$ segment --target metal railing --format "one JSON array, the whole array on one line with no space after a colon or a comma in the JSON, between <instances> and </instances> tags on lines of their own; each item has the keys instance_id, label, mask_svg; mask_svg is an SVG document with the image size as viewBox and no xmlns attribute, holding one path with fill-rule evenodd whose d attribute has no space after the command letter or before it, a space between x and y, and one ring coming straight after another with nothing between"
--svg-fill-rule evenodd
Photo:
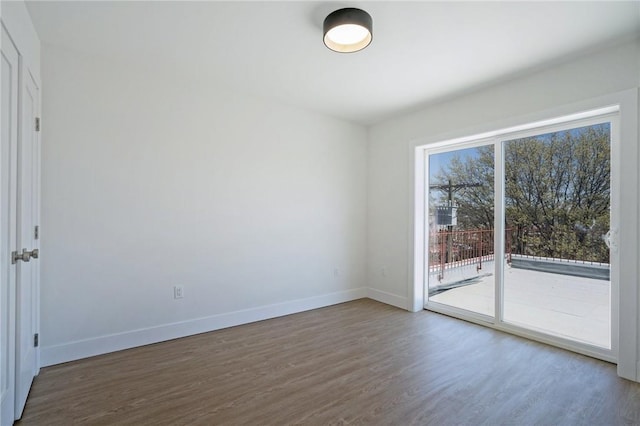
<instances>
[{"instance_id":1,"label":"metal railing","mask_svg":"<svg viewBox=\"0 0 640 426\"><path fill-rule=\"evenodd\" d=\"M443 280L446 270L463 266L476 265L476 270L479 271L483 268L483 263L494 260L495 251L494 246L494 229L478 229L476 230L455 230L451 231L443 230L438 231L431 234L429 257L429 269L430 273L437 272L438 280ZM505 251L507 255L511 252L510 239L506 238L508 246ZM506 260L510 263L510 257Z\"/></svg>"},{"instance_id":2,"label":"metal railing","mask_svg":"<svg viewBox=\"0 0 640 426\"><path fill-rule=\"evenodd\" d=\"M430 233L429 274L437 274L438 281L442 281L446 271L465 266L475 265L478 272L483 269L483 263L495 260L494 229L454 230L443 229ZM513 256L517 255L520 258L530 258L556 262L569 262L574 264L597 265L608 265L608 259L603 262L598 262L581 252L564 250L558 252L561 256L550 256L545 253L545 248L537 240L537 231L509 228L505 229L505 260L511 265ZM583 244L580 248L585 249L587 245ZM588 252L596 252L593 248ZM596 242L601 245L605 242Z\"/></svg>"},{"instance_id":3,"label":"metal railing","mask_svg":"<svg viewBox=\"0 0 640 426\"><path fill-rule=\"evenodd\" d=\"M588 265L609 265L609 251L603 231L595 229L568 229L561 227L555 227L551 229L540 229L532 228L513 228L507 235L507 240L511 243L512 253L524 258Z\"/></svg>"}]
</instances>

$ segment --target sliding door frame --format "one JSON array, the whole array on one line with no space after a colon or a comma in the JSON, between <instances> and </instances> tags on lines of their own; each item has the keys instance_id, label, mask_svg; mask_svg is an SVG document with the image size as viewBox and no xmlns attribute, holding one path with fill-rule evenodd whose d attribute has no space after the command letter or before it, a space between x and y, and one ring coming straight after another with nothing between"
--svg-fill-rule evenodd
<instances>
[{"instance_id":1,"label":"sliding door frame","mask_svg":"<svg viewBox=\"0 0 640 426\"><path fill-rule=\"evenodd\" d=\"M611 186L610 197L611 207L610 228L615 236L619 226L619 201L618 192L620 171L617 159L619 155L618 126L618 112L604 108L603 112L588 118L568 119L560 123L518 131L502 133L494 138L477 140L473 142L461 144L453 142L434 149L426 147L424 153L428 172L429 156L479 146L493 146L494 150L494 274L494 299L495 305L493 317L431 301L425 296L425 308L467 320L479 321L496 328L516 334L533 333L537 340L544 338L548 343L612 362L617 362L618 339L618 318L619 293L618 270L619 265L618 253L615 249L610 251L610 317L611 345L609 349L548 333L533 330L523 325L518 325L504 320L504 306L505 236L506 223L505 218L505 187L504 174L505 166L503 161L505 142L605 123L610 123L610 136ZM425 246L430 247L430 233L425 232ZM425 294L427 294L428 280L425 276ZM428 206L424 205L426 219ZM427 189L430 184L427 172ZM597 114L597 110L589 113Z\"/></svg>"},{"instance_id":2,"label":"sliding door frame","mask_svg":"<svg viewBox=\"0 0 640 426\"><path fill-rule=\"evenodd\" d=\"M492 316L436 302L429 302L428 292L429 280L428 266L429 264L429 254L428 250L424 250L424 259L425 271L423 280L424 292L423 308L436 311L461 318L468 319L481 324L494 324L498 311L494 309L494 315ZM429 167L429 156L444 153L472 148L477 148L485 146L495 146L496 142L495 137L474 139L470 141L454 142L445 141L435 147L431 146L425 147L422 151L424 166L424 188L425 194L428 193L430 184L429 179L430 172ZM426 232L428 228L428 200L423 196L424 201L422 211L424 235L423 240L424 247L430 247L430 233ZM496 196L494 190L494 212L495 210ZM495 159L494 157L494 177L496 174Z\"/></svg>"},{"instance_id":3,"label":"sliding door frame","mask_svg":"<svg viewBox=\"0 0 640 426\"><path fill-rule=\"evenodd\" d=\"M637 381L637 344L638 266L630 261L638 254L637 191L638 173L635 167L638 162L637 136L638 132L638 90L631 90L539 114L535 118L512 121L515 125L492 131L478 132L470 136L442 139L432 143L427 140L416 140L409 146L414 164L413 247L414 253L413 266L414 274L409 284L410 310L416 311L426 305L425 283L428 273L427 233L426 192L428 188L428 154L486 144L493 142L495 155L495 226L496 252L504 252L505 237L499 230L504 228L504 179L498 165L502 163L503 142L528 136L579 127L585 123L590 124L611 122L611 204L617 206L618 212L612 212L610 228L619 232L619 253L611 253L612 286L611 291L611 350L550 335L500 321L503 316L503 290L498 288L503 280L504 256L496 256L496 306L494 319L445 305L429 302L429 309L438 312L608 361L618 363L618 375ZM627 321L620 323L620 317L635 318L635 322ZM625 206L620 200L631 195ZM633 276L634 282L627 282ZM621 282L618 287L614 282Z\"/></svg>"}]
</instances>

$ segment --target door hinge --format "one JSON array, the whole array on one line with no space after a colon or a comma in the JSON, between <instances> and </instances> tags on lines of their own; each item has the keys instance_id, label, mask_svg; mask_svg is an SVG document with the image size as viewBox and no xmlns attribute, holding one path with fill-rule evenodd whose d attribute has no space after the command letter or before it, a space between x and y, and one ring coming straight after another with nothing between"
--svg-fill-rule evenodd
<instances>
[{"instance_id":1,"label":"door hinge","mask_svg":"<svg viewBox=\"0 0 640 426\"><path fill-rule=\"evenodd\" d=\"M34 239L37 240L39 239L39 226L35 226L34 233Z\"/></svg>"},{"instance_id":2,"label":"door hinge","mask_svg":"<svg viewBox=\"0 0 640 426\"><path fill-rule=\"evenodd\" d=\"M35 131L38 132L40 131L40 126L41 128L40 121L40 117L36 117L35 120Z\"/></svg>"},{"instance_id":3,"label":"door hinge","mask_svg":"<svg viewBox=\"0 0 640 426\"><path fill-rule=\"evenodd\" d=\"M35 334L34 335L34 347L38 347L39 345L39 334L37 333Z\"/></svg>"}]
</instances>

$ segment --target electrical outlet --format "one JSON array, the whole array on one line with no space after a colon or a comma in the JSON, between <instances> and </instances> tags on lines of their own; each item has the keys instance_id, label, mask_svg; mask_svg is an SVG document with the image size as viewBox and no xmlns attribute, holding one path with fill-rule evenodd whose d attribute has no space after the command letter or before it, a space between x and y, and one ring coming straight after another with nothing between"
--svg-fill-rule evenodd
<instances>
[{"instance_id":1,"label":"electrical outlet","mask_svg":"<svg viewBox=\"0 0 640 426\"><path fill-rule=\"evenodd\" d=\"M386 277L387 275L387 271L386 267L382 267L380 271L380 273L382 277Z\"/></svg>"},{"instance_id":2,"label":"electrical outlet","mask_svg":"<svg viewBox=\"0 0 640 426\"><path fill-rule=\"evenodd\" d=\"M174 299L180 299L184 297L184 287L182 286L174 286Z\"/></svg>"},{"instance_id":3,"label":"electrical outlet","mask_svg":"<svg viewBox=\"0 0 640 426\"><path fill-rule=\"evenodd\" d=\"M338 268L334 268L333 273L334 277L339 277L340 273L339 269Z\"/></svg>"}]
</instances>

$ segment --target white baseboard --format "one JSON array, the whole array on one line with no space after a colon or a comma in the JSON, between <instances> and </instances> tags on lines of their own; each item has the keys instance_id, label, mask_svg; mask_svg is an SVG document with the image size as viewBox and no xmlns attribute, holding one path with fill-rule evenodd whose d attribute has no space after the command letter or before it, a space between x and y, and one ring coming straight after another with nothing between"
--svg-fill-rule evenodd
<instances>
[{"instance_id":1,"label":"white baseboard","mask_svg":"<svg viewBox=\"0 0 640 426\"><path fill-rule=\"evenodd\" d=\"M44 367L89 357L192 335L287 315L337 304L367 297L367 288L359 288L329 294L227 313L175 323L103 336L52 346L41 348L41 366Z\"/></svg>"},{"instance_id":2,"label":"white baseboard","mask_svg":"<svg viewBox=\"0 0 640 426\"><path fill-rule=\"evenodd\" d=\"M367 297L371 299L403 309L408 309L408 299L405 297L398 296L384 291L371 288L367 288L366 291Z\"/></svg>"}]
</instances>

